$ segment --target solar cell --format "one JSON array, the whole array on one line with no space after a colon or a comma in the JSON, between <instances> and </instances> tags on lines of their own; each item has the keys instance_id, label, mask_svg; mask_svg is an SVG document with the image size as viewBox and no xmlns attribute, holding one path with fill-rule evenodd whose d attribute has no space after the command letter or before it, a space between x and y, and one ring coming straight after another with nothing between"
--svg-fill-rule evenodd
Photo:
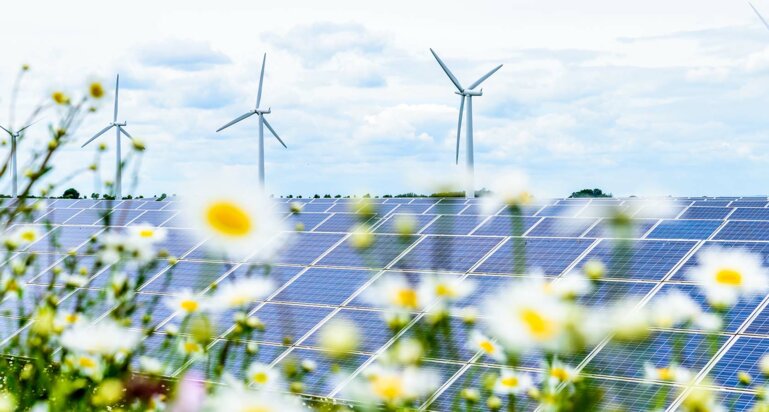
<instances>
[{"instance_id":1,"label":"solar cell","mask_svg":"<svg viewBox=\"0 0 769 412\"><path fill-rule=\"evenodd\" d=\"M620 242L603 239L577 266L592 259L600 260L608 266L606 277L613 278L647 280L661 280L689 251L697 243L693 241L631 240ZM623 243L629 245L628 253L619 248Z\"/></svg>"},{"instance_id":2,"label":"solar cell","mask_svg":"<svg viewBox=\"0 0 769 412\"><path fill-rule=\"evenodd\" d=\"M361 218L359 215L351 213L336 213L324 221L313 230L316 232L349 232L357 224L361 222ZM362 220L366 221L369 219L364 219Z\"/></svg>"},{"instance_id":3,"label":"solar cell","mask_svg":"<svg viewBox=\"0 0 769 412\"><path fill-rule=\"evenodd\" d=\"M584 237L593 238L640 238L652 228L659 221L656 219L632 219L630 224L632 228L629 233L622 229L614 225L607 219L602 219L585 234Z\"/></svg>"},{"instance_id":4,"label":"solar cell","mask_svg":"<svg viewBox=\"0 0 769 412\"><path fill-rule=\"evenodd\" d=\"M42 223L61 224L68 220L81 211L80 209L73 209L55 208L53 209L49 209L49 212L37 219L36 223Z\"/></svg>"},{"instance_id":5,"label":"solar cell","mask_svg":"<svg viewBox=\"0 0 769 412\"><path fill-rule=\"evenodd\" d=\"M739 383L738 372L745 372L756 378L760 382L764 380L760 377L763 375L759 368L759 360L769 352L769 341L763 338L740 336L715 364L708 375L719 385L730 388L734 388L745 387Z\"/></svg>"},{"instance_id":6,"label":"solar cell","mask_svg":"<svg viewBox=\"0 0 769 412\"><path fill-rule=\"evenodd\" d=\"M264 331L258 334L253 339L263 342L282 344L295 342L301 338L311 330L322 320L331 313L332 309L323 307L292 305L279 303L266 303L255 311L253 315L259 318L266 326Z\"/></svg>"},{"instance_id":7,"label":"solar cell","mask_svg":"<svg viewBox=\"0 0 769 412\"><path fill-rule=\"evenodd\" d=\"M663 220L645 237L651 239L708 239L722 223L722 220Z\"/></svg>"},{"instance_id":8,"label":"solar cell","mask_svg":"<svg viewBox=\"0 0 769 412\"><path fill-rule=\"evenodd\" d=\"M735 332L755 309L761 301L760 297L740 300L735 306L721 311L721 316L723 316L723 330L727 332ZM687 294L695 301L706 311L713 312L713 310L707 302L705 297L698 286L694 285L664 285L655 295L652 299L652 302L665 294L673 290L678 290ZM678 328L681 329L704 332L701 327L694 325L685 325Z\"/></svg>"},{"instance_id":9,"label":"solar cell","mask_svg":"<svg viewBox=\"0 0 769 412\"><path fill-rule=\"evenodd\" d=\"M729 218L731 220L769 220L769 208L759 208L737 207L734 212Z\"/></svg>"},{"instance_id":10,"label":"solar cell","mask_svg":"<svg viewBox=\"0 0 769 412\"><path fill-rule=\"evenodd\" d=\"M536 214L536 216L560 217L573 217L577 215L580 211L584 205L572 205L566 204L562 205L558 205L550 206L546 206L539 210Z\"/></svg>"},{"instance_id":11,"label":"solar cell","mask_svg":"<svg viewBox=\"0 0 769 412\"><path fill-rule=\"evenodd\" d=\"M330 305L340 305L346 300L367 281L372 277L370 271L364 270L346 270L315 267L310 269L303 273L271 300L295 303Z\"/></svg>"},{"instance_id":12,"label":"solar cell","mask_svg":"<svg viewBox=\"0 0 769 412\"><path fill-rule=\"evenodd\" d=\"M483 221L472 234L475 235L500 236L509 236L514 235L513 228L513 221L511 216L492 216L487 220ZM545 218L524 216L521 218L522 226L520 235L522 235L538 222Z\"/></svg>"},{"instance_id":13,"label":"solar cell","mask_svg":"<svg viewBox=\"0 0 769 412\"><path fill-rule=\"evenodd\" d=\"M482 221L481 217L472 215L468 216L454 215L441 215L431 223L427 227L423 229L421 233L428 234L464 235L466 235L473 231Z\"/></svg>"},{"instance_id":14,"label":"solar cell","mask_svg":"<svg viewBox=\"0 0 769 412\"><path fill-rule=\"evenodd\" d=\"M141 288L142 292L152 292L161 293L178 292L184 289L188 289L197 292L207 288L213 283L223 276L227 272L232 269L232 265L209 262L201 262L181 261L166 270L159 276Z\"/></svg>"},{"instance_id":15,"label":"solar cell","mask_svg":"<svg viewBox=\"0 0 769 412\"><path fill-rule=\"evenodd\" d=\"M376 234L371 236L373 237L373 242L371 246L364 250L360 250L353 247L350 242L350 239L340 244L332 250L317 263L321 265L366 268L383 268L388 265L411 245L419 239L415 236L409 236L407 237L395 235Z\"/></svg>"},{"instance_id":16,"label":"solar cell","mask_svg":"<svg viewBox=\"0 0 769 412\"><path fill-rule=\"evenodd\" d=\"M359 351L367 353L375 353L387 343L394 335L392 331L387 327L383 317L383 313L379 311L350 309L343 308L332 317L330 321L345 320L354 322L360 333L360 338ZM312 334L301 344L304 346L320 348L319 336L322 332L322 327Z\"/></svg>"},{"instance_id":17,"label":"solar cell","mask_svg":"<svg viewBox=\"0 0 769 412\"><path fill-rule=\"evenodd\" d=\"M682 219L723 219L731 213L733 209L724 207L694 207L694 206L686 209L680 217Z\"/></svg>"},{"instance_id":18,"label":"solar cell","mask_svg":"<svg viewBox=\"0 0 769 412\"><path fill-rule=\"evenodd\" d=\"M397 222L402 222L409 221L414 223L413 230L414 234L419 232L429 223L438 217L435 215L407 214L396 213L389 216L377 226L374 232L379 233L398 233L399 231L396 225Z\"/></svg>"},{"instance_id":19,"label":"solar cell","mask_svg":"<svg viewBox=\"0 0 769 412\"><path fill-rule=\"evenodd\" d=\"M467 271L472 267L495 246L503 239L496 237L480 237L440 236L427 236L396 263L396 267L407 269L420 269L447 270L461 272Z\"/></svg>"},{"instance_id":20,"label":"solar cell","mask_svg":"<svg viewBox=\"0 0 769 412\"><path fill-rule=\"evenodd\" d=\"M597 219L589 218L566 218L548 217L539 222L526 236L559 237L578 237L589 228L597 222Z\"/></svg>"},{"instance_id":21,"label":"solar cell","mask_svg":"<svg viewBox=\"0 0 769 412\"><path fill-rule=\"evenodd\" d=\"M526 255L526 263L529 271L540 269L544 274L555 276L562 272L594 242L589 239L563 239L529 238L524 240ZM512 240L508 240L479 266L474 272L509 274L513 271L514 256Z\"/></svg>"},{"instance_id":22,"label":"solar cell","mask_svg":"<svg viewBox=\"0 0 769 412\"><path fill-rule=\"evenodd\" d=\"M275 263L282 264L297 264L308 265L314 261L338 242L346 236L341 234L331 233L313 233L301 232L295 234L288 246L283 248L275 259Z\"/></svg>"}]
</instances>

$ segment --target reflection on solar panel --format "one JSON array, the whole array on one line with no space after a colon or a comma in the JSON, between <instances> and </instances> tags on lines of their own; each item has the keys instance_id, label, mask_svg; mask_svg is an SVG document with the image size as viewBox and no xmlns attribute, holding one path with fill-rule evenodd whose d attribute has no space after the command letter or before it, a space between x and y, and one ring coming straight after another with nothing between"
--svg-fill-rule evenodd
<instances>
[{"instance_id":1,"label":"reflection on solar panel","mask_svg":"<svg viewBox=\"0 0 769 412\"><path fill-rule=\"evenodd\" d=\"M249 312L269 326L253 340L259 344L258 360L278 366L295 358L316 360L320 376L335 368L322 353L318 340L319 330L333 318L354 320L362 332L361 347L342 367L357 375L388 347L414 334L425 321L420 317L396 338L384 325L382 312L362 297L387 276L402 276L413 284L440 271L463 277L477 287L460 305L480 305L493 291L526 274L512 273L516 257L512 244L523 242L527 271L539 270L547 277L559 277L593 259L602 259L611 269L592 292L580 298L585 305L599 306L624 297L649 301L678 288L704 305L705 298L684 274L708 247L743 248L762 254L769 265L769 210L767 198L674 198L675 207L664 211L632 199L553 199L522 208L519 217L512 217L509 209L489 209L477 199L373 199L378 213L368 220L374 233L372 247L362 254L350 246L350 227L360 222L353 199L291 199L302 204L301 213L289 213L288 201L281 202L287 225L296 231L290 244L280 252L270 273L279 289ZM114 231L128 224L145 222L168 227L168 236L161 246L180 261L171 268L162 261L146 277L136 298L144 307L153 307L152 318L159 323L176 316L157 301L170 292L181 290L206 291L216 281L243 276L249 270L265 271L246 262L229 262L206 251L205 244L192 235L174 202L65 200L50 201L35 223L45 236L15 257L20 258L33 251L39 254L22 302L8 299L0 302L0 336L4 342L27 324L14 316L18 305L32 305L59 269L82 267L88 278L86 286L61 301L65 306L98 293L108 284L110 266L96 267L88 243L107 220ZM654 398L669 406L677 395L677 388L641 382L645 362L663 366L671 362L673 345L684 348L678 363L709 379L728 404L738 409L752 401L755 395L742 391L736 376L742 370L758 378L757 360L769 351L769 305L766 298L742 302L725 312L723 334L711 339L696 325L661 331L647 343L599 346L585 359L568 359L575 364L583 361L587 372L596 376L592 384L604 389L608 404L626 410L641 410ZM442 411L453 409L459 388L503 367L484 357L481 364L470 362L474 354L466 349L464 329L457 323L454 334L428 349L427 367L435 368L444 380L440 388L423 406L425 410ZM319 380L307 382L306 395L339 396L346 382ZM631 219L633 231L613 232L608 217L612 210L620 210ZM232 374L242 374L242 351L230 351ZM73 263L65 255L55 253L49 242L60 244L62 251L77 249L82 255ZM150 351L159 349L166 336L155 332L145 342ZM542 368L536 357L523 357L523 368L535 374ZM415 235L399 235L398 218L414 223ZM214 357L228 339L224 327L210 349ZM527 410L535 408L527 400L521 399L517 407ZM522 231L512 238L513 221L521 223ZM222 313L222 324L227 325L233 313ZM176 371L183 366L184 358L173 359ZM617 254L617 245L626 245L627 254ZM212 377L203 364L192 366ZM112 308L98 308L103 315ZM709 348L717 348L711 359Z\"/></svg>"}]
</instances>

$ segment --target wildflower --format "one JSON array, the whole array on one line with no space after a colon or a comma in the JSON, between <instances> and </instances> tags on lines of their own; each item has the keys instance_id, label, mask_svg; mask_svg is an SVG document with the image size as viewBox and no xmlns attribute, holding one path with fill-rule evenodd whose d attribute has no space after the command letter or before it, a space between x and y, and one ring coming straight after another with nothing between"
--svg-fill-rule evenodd
<instances>
[{"instance_id":1,"label":"wildflower","mask_svg":"<svg viewBox=\"0 0 769 412\"><path fill-rule=\"evenodd\" d=\"M216 391L214 395L208 398L204 405L203 410L207 412L222 411L247 411L270 412L298 412L307 410L296 398L268 391L253 391L232 384ZM197 409L197 405L193 405L195 409Z\"/></svg>"},{"instance_id":2,"label":"wildflower","mask_svg":"<svg viewBox=\"0 0 769 412\"><path fill-rule=\"evenodd\" d=\"M142 223L135 225L131 225L127 227L128 235L128 243L134 245L155 244L164 241L167 235L167 230L164 228L159 228L147 223Z\"/></svg>"},{"instance_id":3,"label":"wildflower","mask_svg":"<svg viewBox=\"0 0 769 412\"><path fill-rule=\"evenodd\" d=\"M16 411L17 407L17 401L13 394L3 390L0 394L0 412L11 412Z\"/></svg>"},{"instance_id":4,"label":"wildflower","mask_svg":"<svg viewBox=\"0 0 769 412\"><path fill-rule=\"evenodd\" d=\"M724 308L733 306L739 298L752 296L766 293L769 288L769 272L762 266L762 256L742 249L730 249L710 248L698 254L698 264L687 272L687 277L698 284L703 291L709 303L715 307Z\"/></svg>"},{"instance_id":5,"label":"wildflower","mask_svg":"<svg viewBox=\"0 0 769 412\"><path fill-rule=\"evenodd\" d=\"M690 324L700 317L702 311L699 305L686 294L674 289L656 299L651 306L650 311L650 319L652 326L663 328L670 328L678 326L682 324Z\"/></svg>"},{"instance_id":6,"label":"wildflower","mask_svg":"<svg viewBox=\"0 0 769 412\"><path fill-rule=\"evenodd\" d=\"M15 243L19 245L27 245L33 243L38 240L41 236L39 229L37 227L28 225L26 226L21 226L14 228L14 229L9 237Z\"/></svg>"},{"instance_id":7,"label":"wildflower","mask_svg":"<svg viewBox=\"0 0 769 412\"><path fill-rule=\"evenodd\" d=\"M91 354L97 354L107 356L113 356L119 353L132 351L139 342L141 336L139 332L120 326L112 320L106 319L96 323L86 322L76 323L72 328L65 330L61 337L61 344L70 351Z\"/></svg>"},{"instance_id":8,"label":"wildflower","mask_svg":"<svg viewBox=\"0 0 769 412\"><path fill-rule=\"evenodd\" d=\"M429 396L440 384L440 377L434 370L412 366L401 368L390 368L375 364L366 369L363 373L366 382L355 382L346 389L351 392L352 399L367 403L383 403L389 406L397 406Z\"/></svg>"},{"instance_id":9,"label":"wildflower","mask_svg":"<svg viewBox=\"0 0 769 412\"><path fill-rule=\"evenodd\" d=\"M769 376L769 354L764 354L760 359L758 364L760 372L766 376Z\"/></svg>"},{"instance_id":10,"label":"wildflower","mask_svg":"<svg viewBox=\"0 0 769 412\"><path fill-rule=\"evenodd\" d=\"M394 358L397 363L405 365L416 364L420 361L424 354L424 349L422 344L417 339L411 338L400 340L393 348Z\"/></svg>"},{"instance_id":11,"label":"wildflower","mask_svg":"<svg viewBox=\"0 0 769 412\"><path fill-rule=\"evenodd\" d=\"M311 359L305 359L301 361L301 366L302 370L309 373L314 372L317 368L317 362Z\"/></svg>"},{"instance_id":12,"label":"wildflower","mask_svg":"<svg viewBox=\"0 0 769 412\"><path fill-rule=\"evenodd\" d=\"M90 83L89 88L89 93L91 97L95 99L99 99L103 97L105 95L105 91L102 84L99 82L94 81Z\"/></svg>"},{"instance_id":13,"label":"wildflower","mask_svg":"<svg viewBox=\"0 0 769 412\"><path fill-rule=\"evenodd\" d=\"M205 348L198 342L194 340L190 339L182 339L179 343L178 349L180 353L186 357L194 359L201 359L205 357Z\"/></svg>"},{"instance_id":14,"label":"wildflower","mask_svg":"<svg viewBox=\"0 0 769 412\"><path fill-rule=\"evenodd\" d=\"M62 331L68 327L76 324L83 321L83 317L80 313L76 312L71 312L63 310L58 310L55 317L54 322L54 327L57 331L57 333Z\"/></svg>"},{"instance_id":15,"label":"wildflower","mask_svg":"<svg viewBox=\"0 0 769 412\"><path fill-rule=\"evenodd\" d=\"M64 285L71 288L79 288L83 287L87 284L89 280L87 276L76 274L64 274L61 279Z\"/></svg>"},{"instance_id":16,"label":"wildflower","mask_svg":"<svg viewBox=\"0 0 769 412\"><path fill-rule=\"evenodd\" d=\"M460 396L466 401L472 403L476 403L479 401L480 397L480 393L477 389L473 388L465 388L460 392Z\"/></svg>"},{"instance_id":17,"label":"wildflower","mask_svg":"<svg viewBox=\"0 0 769 412\"><path fill-rule=\"evenodd\" d=\"M593 287L589 279L580 273L578 272L570 272L563 277L551 282L547 286L547 290L562 298L571 299L585 295L591 291L592 291Z\"/></svg>"},{"instance_id":18,"label":"wildflower","mask_svg":"<svg viewBox=\"0 0 769 412\"><path fill-rule=\"evenodd\" d=\"M393 223L395 231L398 235L404 236L408 236L414 234L416 230L418 222L412 215L405 214L403 215L396 215L393 219Z\"/></svg>"},{"instance_id":19,"label":"wildflower","mask_svg":"<svg viewBox=\"0 0 769 412\"><path fill-rule=\"evenodd\" d=\"M738 371L738 382L742 385L747 386L751 385L751 384L753 380L752 376L748 373L743 371Z\"/></svg>"},{"instance_id":20,"label":"wildflower","mask_svg":"<svg viewBox=\"0 0 769 412\"><path fill-rule=\"evenodd\" d=\"M137 137L134 137L131 142L133 149L139 152L146 150L146 145L142 139Z\"/></svg>"},{"instance_id":21,"label":"wildflower","mask_svg":"<svg viewBox=\"0 0 769 412\"><path fill-rule=\"evenodd\" d=\"M302 204L298 202L291 202L289 206L289 208L290 212L295 214L300 213L302 208Z\"/></svg>"},{"instance_id":22,"label":"wildflower","mask_svg":"<svg viewBox=\"0 0 769 412\"><path fill-rule=\"evenodd\" d=\"M141 356L139 359L139 366L141 371L145 373L158 376L163 374L165 369L162 362L156 358L151 357L147 356Z\"/></svg>"},{"instance_id":23,"label":"wildflower","mask_svg":"<svg viewBox=\"0 0 769 412\"><path fill-rule=\"evenodd\" d=\"M440 276L425 276L420 283L417 291L418 299L423 305L434 304L441 308L445 308L447 304L455 302L466 297L474 291L475 287L474 282L450 275L444 275Z\"/></svg>"},{"instance_id":24,"label":"wildflower","mask_svg":"<svg viewBox=\"0 0 769 412\"><path fill-rule=\"evenodd\" d=\"M657 368L648 362L644 365L644 376L646 381L656 381L669 382L681 384L686 384L690 383L694 375L687 369L674 364L666 367Z\"/></svg>"},{"instance_id":25,"label":"wildflower","mask_svg":"<svg viewBox=\"0 0 769 412\"><path fill-rule=\"evenodd\" d=\"M553 294L547 292L543 282L540 278L513 283L491 296L484 304L485 321L491 336L497 338L504 347L512 352L519 353L536 348L552 352L567 352L572 350L573 337L571 333L577 330L579 313L579 307L563 301Z\"/></svg>"},{"instance_id":26,"label":"wildflower","mask_svg":"<svg viewBox=\"0 0 769 412\"><path fill-rule=\"evenodd\" d=\"M122 383L119 379L111 378L113 379L108 379L101 383L96 389L93 395L92 400L93 404L99 406L107 406L115 404L123 398L124 388Z\"/></svg>"},{"instance_id":27,"label":"wildflower","mask_svg":"<svg viewBox=\"0 0 769 412\"><path fill-rule=\"evenodd\" d=\"M511 369L506 368L501 370L501 372L494 385L493 392L498 395L519 395L526 392L533 387L533 380L529 374L515 372Z\"/></svg>"},{"instance_id":28,"label":"wildflower","mask_svg":"<svg viewBox=\"0 0 769 412\"><path fill-rule=\"evenodd\" d=\"M482 206L486 214L496 212L501 206L512 207L519 207L528 204L532 201L533 197L528 187L528 179L525 174L518 172L513 172L500 177L491 186L491 196L483 199Z\"/></svg>"},{"instance_id":29,"label":"wildflower","mask_svg":"<svg viewBox=\"0 0 769 412\"><path fill-rule=\"evenodd\" d=\"M69 97L63 92L59 91L56 91L52 93L51 97L56 104L63 105L67 105L71 102L70 101Z\"/></svg>"},{"instance_id":30,"label":"wildflower","mask_svg":"<svg viewBox=\"0 0 769 412\"><path fill-rule=\"evenodd\" d=\"M199 297L192 293L189 289L185 289L174 295L166 299L165 303L168 308L174 311L181 311L186 314L196 313L204 308L205 304Z\"/></svg>"},{"instance_id":31,"label":"wildflower","mask_svg":"<svg viewBox=\"0 0 769 412\"><path fill-rule=\"evenodd\" d=\"M71 354L66 357L66 365L79 372L84 376L88 377L95 381L101 380L104 369L104 363L96 356L84 353L80 353L78 354Z\"/></svg>"},{"instance_id":32,"label":"wildflower","mask_svg":"<svg viewBox=\"0 0 769 412\"><path fill-rule=\"evenodd\" d=\"M269 261L281 245L282 220L275 210L270 199L263 195L250 196L243 193L241 187L230 188L219 184L212 185L206 190L197 192L205 195L193 198L187 198L185 208L189 221L202 238L207 238L206 246L217 252L224 253L236 257L245 258L257 252L256 260Z\"/></svg>"},{"instance_id":33,"label":"wildflower","mask_svg":"<svg viewBox=\"0 0 769 412\"><path fill-rule=\"evenodd\" d=\"M552 363L546 367L543 381L553 386L563 383L572 383L578 380L579 376L577 371L574 368L563 363L559 359L554 359Z\"/></svg>"},{"instance_id":34,"label":"wildflower","mask_svg":"<svg viewBox=\"0 0 769 412\"><path fill-rule=\"evenodd\" d=\"M212 306L219 309L238 308L245 306L265 297L275 289L274 282L270 279L259 277L241 278L240 279L219 285L210 300Z\"/></svg>"},{"instance_id":35,"label":"wildflower","mask_svg":"<svg viewBox=\"0 0 769 412\"><path fill-rule=\"evenodd\" d=\"M280 374L278 370L273 369L268 365L254 361L249 367L247 371L247 376L250 382L260 388L274 389L278 389L282 386Z\"/></svg>"},{"instance_id":36,"label":"wildflower","mask_svg":"<svg viewBox=\"0 0 769 412\"><path fill-rule=\"evenodd\" d=\"M600 279L604 277L606 272L606 268L604 264L599 260L591 259L583 265L582 270L587 277L592 280L596 280Z\"/></svg>"},{"instance_id":37,"label":"wildflower","mask_svg":"<svg viewBox=\"0 0 769 412\"><path fill-rule=\"evenodd\" d=\"M681 404L681 410L685 412L726 412L726 408L718 402L716 395L713 391L702 387L693 387L693 388L687 397Z\"/></svg>"},{"instance_id":38,"label":"wildflower","mask_svg":"<svg viewBox=\"0 0 769 412\"><path fill-rule=\"evenodd\" d=\"M499 362L503 362L506 357L502 348L492 340L477 330L473 330L471 334L468 349L481 352L485 355Z\"/></svg>"},{"instance_id":39,"label":"wildflower","mask_svg":"<svg viewBox=\"0 0 769 412\"><path fill-rule=\"evenodd\" d=\"M360 338L360 332L355 323L345 319L340 318L330 320L321 330L319 338L320 346L327 351L334 357L341 357L348 356L350 352L357 350Z\"/></svg>"},{"instance_id":40,"label":"wildflower","mask_svg":"<svg viewBox=\"0 0 769 412\"><path fill-rule=\"evenodd\" d=\"M488 398L486 403L488 408L493 411L495 411L500 410L502 406L502 399L494 395L493 395Z\"/></svg>"},{"instance_id":41,"label":"wildflower","mask_svg":"<svg viewBox=\"0 0 769 412\"><path fill-rule=\"evenodd\" d=\"M469 306L458 309L455 313L461 318L464 323L468 325L472 325L476 323L478 316L478 309L473 306Z\"/></svg>"},{"instance_id":42,"label":"wildflower","mask_svg":"<svg viewBox=\"0 0 769 412\"><path fill-rule=\"evenodd\" d=\"M351 234L349 238L349 241L353 248L363 250L370 248L373 245L375 238L369 226L365 224L356 224L351 230Z\"/></svg>"},{"instance_id":43,"label":"wildflower","mask_svg":"<svg viewBox=\"0 0 769 412\"><path fill-rule=\"evenodd\" d=\"M416 310L423 306L419 300L419 293L409 283L403 275L387 274L378 280L366 290L364 297L369 303L398 311L406 310L407 311Z\"/></svg>"}]
</instances>

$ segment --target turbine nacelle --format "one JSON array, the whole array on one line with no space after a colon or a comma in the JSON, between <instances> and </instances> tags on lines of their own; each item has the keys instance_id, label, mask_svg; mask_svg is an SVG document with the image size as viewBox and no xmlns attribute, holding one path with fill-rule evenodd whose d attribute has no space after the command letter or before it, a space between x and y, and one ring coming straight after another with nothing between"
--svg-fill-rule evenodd
<instances>
[{"instance_id":1,"label":"turbine nacelle","mask_svg":"<svg viewBox=\"0 0 769 412\"><path fill-rule=\"evenodd\" d=\"M258 108L253 110L253 113L256 114L262 115L263 114L267 114L271 113L271 107L266 108L268 109L264 109Z\"/></svg>"},{"instance_id":2,"label":"turbine nacelle","mask_svg":"<svg viewBox=\"0 0 769 412\"><path fill-rule=\"evenodd\" d=\"M127 126L127 122L125 121L121 123L119 122L113 122L109 124L112 126L120 126L124 127Z\"/></svg>"},{"instance_id":3,"label":"turbine nacelle","mask_svg":"<svg viewBox=\"0 0 769 412\"><path fill-rule=\"evenodd\" d=\"M463 96L482 96L483 94L483 89L479 90L469 90L465 89L461 91L456 91L455 94Z\"/></svg>"}]
</instances>

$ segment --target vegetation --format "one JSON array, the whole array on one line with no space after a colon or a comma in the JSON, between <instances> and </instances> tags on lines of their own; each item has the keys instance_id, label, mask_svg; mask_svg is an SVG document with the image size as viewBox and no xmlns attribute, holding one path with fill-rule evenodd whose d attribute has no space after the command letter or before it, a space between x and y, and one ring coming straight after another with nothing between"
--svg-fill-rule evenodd
<instances>
[{"instance_id":1,"label":"vegetation","mask_svg":"<svg viewBox=\"0 0 769 412\"><path fill-rule=\"evenodd\" d=\"M80 198L80 194L77 190L73 188L68 188L70 189L65 190L61 198L66 199L78 199Z\"/></svg>"},{"instance_id":2,"label":"vegetation","mask_svg":"<svg viewBox=\"0 0 769 412\"><path fill-rule=\"evenodd\" d=\"M605 193L600 189L597 188L593 189L583 189L579 191L572 193L568 198L608 198L612 197L612 193Z\"/></svg>"}]
</instances>

